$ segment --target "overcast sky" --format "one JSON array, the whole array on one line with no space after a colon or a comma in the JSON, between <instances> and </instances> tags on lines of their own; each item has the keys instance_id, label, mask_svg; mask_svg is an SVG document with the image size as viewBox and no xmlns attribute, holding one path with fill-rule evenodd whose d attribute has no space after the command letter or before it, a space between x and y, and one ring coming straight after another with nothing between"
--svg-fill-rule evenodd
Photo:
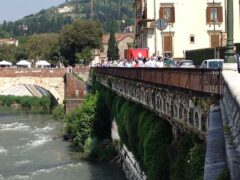
<instances>
[{"instance_id":1,"label":"overcast sky","mask_svg":"<svg viewBox=\"0 0 240 180\"><path fill-rule=\"evenodd\" d=\"M67 0L0 0L0 22L1 24L4 20L9 21L14 21L22 18L25 16L33 13L34 14L38 12L42 9L46 9L52 7L52 6L56 6L66 1Z\"/></svg>"}]
</instances>

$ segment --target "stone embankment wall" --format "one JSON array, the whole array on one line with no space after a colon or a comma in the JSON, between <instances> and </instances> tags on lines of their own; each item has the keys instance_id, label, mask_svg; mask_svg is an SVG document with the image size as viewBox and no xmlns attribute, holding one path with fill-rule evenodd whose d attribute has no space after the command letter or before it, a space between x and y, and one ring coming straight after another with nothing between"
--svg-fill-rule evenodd
<instances>
[{"instance_id":1,"label":"stone embankment wall","mask_svg":"<svg viewBox=\"0 0 240 180\"><path fill-rule=\"evenodd\" d=\"M135 159L133 154L129 151L125 145L118 147L118 149L120 157L120 162L123 170L125 174L127 179L132 180L146 180L147 178L147 177L144 173L139 166L138 162ZM115 140L120 141L120 137L119 137L117 125L115 121L113 121L112 126L112 139Z\"/></svg>"},{"instance_id":2,"label":"stone embankment wall","mask_svg":"<svg viewBox=\"0 0 240 180\"><path fill-rule=\"evenodd\" d=\"M64 99L64 78L63 78L66 71L65 69L53 69L55 70L49 69L12 69L8 68L0 71L0 92L7 91L5 90L9 89L13 86L19 85L23 84L36 85L45 89L49 91L55 98L58 102L60 104L62 104Z\"/></svg>"},{"instance_id":3,"label":"stone embankment wall","mask_svg":"<svg viewBox=\"0 0 240 180\"><path fill-rule=\"evenodd\" d=\"M68 73L67 75L66 73L65 80L66 89L65 94L65 107L66 113L70 112L71 111L77 107L80 106L84 99L84 98L86 87L85 83L77 77L75 75Z\"/></svg>"},{"instance_id":4,"label":"stone embankment wall","mask_svg":"<svg viewBox=\"0 0 240 180\"><path fill-rule=\"evenodd\" d=\"M239 180L240 178L240 109L239 80L240 80L239 76L240 75L233 71L225 71L224 73L223 71L224 83L224 88L223 97L221 103L222 118L223 122L224 130L225 141L225 145L227 160L228 167L230 172L231 180Z\"/></svg>"}]
</instances>

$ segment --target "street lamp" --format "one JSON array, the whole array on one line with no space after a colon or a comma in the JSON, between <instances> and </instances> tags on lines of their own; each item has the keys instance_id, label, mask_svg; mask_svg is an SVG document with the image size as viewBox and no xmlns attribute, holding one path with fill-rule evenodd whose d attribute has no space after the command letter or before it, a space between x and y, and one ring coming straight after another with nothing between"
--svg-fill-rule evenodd
<instances>
[{"instance_id":1,"label":"street lamp","mask_svg":"<svg viewBox=\"0 0 240 180\"><path fill-rule=\"evenodd\" d=\"M213 38L214 43L213 41L214 47L214 59L216 59L216 28L215 30L216 22L217 19L216 16L217 11L215 5L215 1L213 0L213 32L214 40Z\"/></svg>"},{"instance_id":2,"label":"street lamp","mask_svg":"<svg viewBox=\"0 0 240 180\"><path fill-rule=\"evenodd\" d=\"M225 58L225 62L230 63L236 62L235 61L235 59L233 51L233 45L234 47L233 42L233 0L227 0L227 42L225 54L226 55Z\"/></svg>"}]
</instances>

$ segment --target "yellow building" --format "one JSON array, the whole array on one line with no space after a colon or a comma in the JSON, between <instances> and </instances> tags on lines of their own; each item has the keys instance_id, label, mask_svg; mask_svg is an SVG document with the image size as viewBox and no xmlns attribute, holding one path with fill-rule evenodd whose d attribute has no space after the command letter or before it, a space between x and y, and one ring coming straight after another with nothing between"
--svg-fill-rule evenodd
<instances>
[{"instance_id":1,"label":"yellow building","mask_svg":"<svg viewBox=\"0 0 240 180\"><path fill-rule=\"evenodd\" d=\"M177 59L184 58L186 50L190 50L197 49L222 46L226 45L226 0L184 0L135 0L134 7L136 10L136 43L138 47L149 48L150 55L155 53L158 55L168 55ZM234 43L239 42L240 29L239 24L239 3L237 0L233 0L234 6ZM155 22L159 19L166 19L167 25L166 29L162 30L155 28Z\"/></svg>"}]
</instances>

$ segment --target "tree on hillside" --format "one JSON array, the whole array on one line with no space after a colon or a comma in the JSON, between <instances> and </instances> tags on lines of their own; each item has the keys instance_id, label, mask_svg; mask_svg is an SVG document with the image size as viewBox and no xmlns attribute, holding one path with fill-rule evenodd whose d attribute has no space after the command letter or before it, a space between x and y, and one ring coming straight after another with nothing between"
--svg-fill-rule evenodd
<instances>
[{"instance_id":1,"label":"tree on hillside","mask_svg":"<svg viewBox=\"0 0 240 180\"><path fill-rule=\"evenodd\" d=\"M53 57L57 56L57 58L59 53L58 42L58 35L53 33L47 33L49 34L34 35L28 40L26 44L26 48L28 53L28 58L31 59L44 59L57 61L57 59Z\"/></svg>"},{"instance_id":2,"label":"tree on hillside","mask_svg":"<svg viewBox=\"0 0 240 180\"><path fill-rule=\"evenodd\" d=\"M110 37L108 43L108 47L107 54L108 60L118 60L119 58L119 51L115 36L115 29L113 21L111 25Z\"/></svg>"},{"instance_id":3,"label":"tree on hillside","mask_svg":"<svg viewBox=\"0 0 240 180\"><path fill-rule=\"evenodd\" d=\"M16 46L14 45L10 45L2 44L4 45L0 45L0 60L5 60L13 62L15 62L15 54Z\"/></svg>"},{"instance_id":4,"label":"tree on hillside","mask_svg":"<svg viewBox=\"0 0 240 180\"><path fill-rule=\"evenodd\" d=\"M76 56L77 54L82 52L88 48L89 49L93 49L100 48L102 44L101 37L102 39L102 29L101 24L95 21L89 20L83 20L79 21L75 21L73 24L64 26L59 35L59 41L60 51L66 60L67 59L69 65L74 66L76 62Z\"/></svg>"}]
</instances>

